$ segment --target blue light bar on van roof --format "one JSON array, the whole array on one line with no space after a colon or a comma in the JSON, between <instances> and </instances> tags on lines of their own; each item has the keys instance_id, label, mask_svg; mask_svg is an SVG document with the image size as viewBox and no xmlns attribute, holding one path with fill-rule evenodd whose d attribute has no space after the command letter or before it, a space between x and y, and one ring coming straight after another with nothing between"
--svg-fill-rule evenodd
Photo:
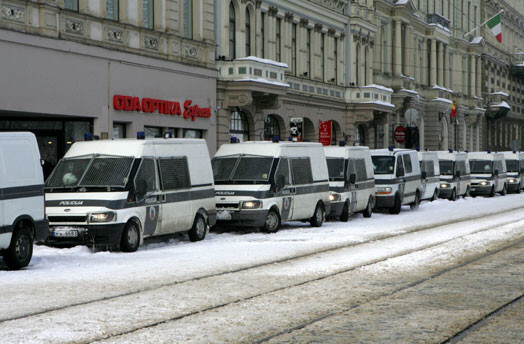
<instances>
[{"instance_id":1,"label":"blue light bar on van roof","mask_svg":"<svg viewBox=\"0 0 524 344\"><path fill-rule=\"evenodd\" d=\"M420 146L416 146L415 149L418 153L420 150Z\"/></svg>"},{"instance_id":2,"label":"blue light bar on van roof","mask_svg":"<svg viewBox=\"0 0 524 344\"><path fill-rule=\"evenodd\" d=\"M85 133L84 136L84 140L86 141L90 141L94 140L94 137L92 133Z\"/></svg>"},{"instance_id":3,"label":"blue light bar on van roof","mask_svg":"<svg viewBox=\"0 0 524 344\"><path fill-rule=\"evenodd\" d=\"M277 143L280 141L280 137L278 136L273 136L272 141L272 142Z\"/></svg>"},{"instance_id":4,"label":"blue light bar on van roof","mask_svg":"<svg viewBox=\"0 0 524 344\"><path fill-rule=\"evenodd\" d=\"M145 132L143 131L138 131L137 134L137 139L142 140L146 139L145 138Z\"/></svg>"},{"instance_id":5,"label":"blue light bar on van roof","mask_svg":"<svg viewBox=\"0 0 524 344\"><path fill-rule=\"evenodd\" d=\"M165 139L172 138L173 138L173 132L169 131L170 132L166 132L164 133L164 137Z\"/></svg>"},{"instance_id":6,"label":"blue light bar on van roof","mask_svg":"<svg viewBox=\"0 0 524 344\"><path fill-rule=\"evenodd\" d=\"M389 151L393 152L394 150L394 146L389 146L388 149Z\"/></svg>"},{"instance_id":7,"label":"blue light bar on van roof","mask_svg":"<svg viewBox=\"0 0 524 344\"><path fill-rule=\"evenodd\" d=\"M453 153L453 149L448 149L449 154L450 153Z\"/></svg>"},{"instance_id":8,"label":"blue light bar on van roof","mask_svg":"<svg viewBox=\"0 0 524 344\"><path fill-rule=\"evenodd\" d=\"M487 150L487 153L490 154L491 152L491 150Z\"/></svg>"},{"instance_id":9,"label":"blue light bar on van roof","mask_svg":"<svg viewBox=\"0 0 524 344\"><path fill-rule=\"evenodd\" d=\"M346 143L345 141L339 141L339 146L343 147L347 144Z\"/></svg>"},{"instance_id":10,"label":"blue light bar on van roof","mask_svg":"<svg viewBox=\"0 0 524 344\"><path fill-rule=\"evenodd\" d=\"M231 137L230 139L230 143L238 143L241 141L236 137Z\"/></svg>"}]
</instances>

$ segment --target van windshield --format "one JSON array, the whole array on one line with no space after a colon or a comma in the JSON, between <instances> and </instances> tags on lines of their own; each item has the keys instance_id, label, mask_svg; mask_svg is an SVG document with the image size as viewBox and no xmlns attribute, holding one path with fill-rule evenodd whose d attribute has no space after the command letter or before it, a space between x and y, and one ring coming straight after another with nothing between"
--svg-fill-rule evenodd
<instances>
[{"instance_id":1,"label":"van windshield","mask_svg":"<svg viewBox=\"0 0 524 344\"><path fill-rule=\"evenodd\" d=\"M518 172L518 161L516 160L506 160L507 172Z\"/></svg>"},{"instance_id":2,"label":"van windshield","mask_svg":"<svg viewBox=\"0 0 524 344\"><path fill-rule=\"evenodd\" d=\"M449 160L439 160L439 164L440 172L441 175L453 175L453 161Z\"/></svg>"},{"instance_id":3,"label":"van windshield","mask_svg":"<svg viewBox=\"0 0 524 344\"><path fill-rule=\"evenodd\" d=\"M46 183L46 188L64 188L87 187L125 187L134 159L133 157L102 155L93 154L79 157L62 159L55 168Z\"/></svg>"},{"instance_id":4,"label":"van windshield","mask_svg":"<svg viewBox=\"0 0 524 344\"><path fill-rule=\"evenodd\" d=\"M488 160L470 160L470 172L473 174L492 174L493 162Z\"/></svg>"},{"instance_id":5,"label":"van windshield","mask_svg":"<svg viewBox=\"0 0 524 344\"><path fill-rule=\"evenodd\" d=\"M329 174L329 180L332 181L343 181L344 179L344 159L342 158L328 158L327 161L328 170Z\"/></svg>"},{"instance_id":6,"label":"van windshield","mask_svg":"<svg viewBox=\"0 0 524 344\"><path fill-rule=\"evenodd\" d=\"M257 156L231 156L227 157L218 157L213 159L212 164L215 182L227 182L229 181L241 183L245 182L252 183L260 182L264 183L268 181L273 161L273 157Z\"/></svg>"},{"instance_id":7,"label":"van windshield","mask_svg":"<svg viewBox=\"0 0 524 344\"><path fill-rule=\"evenodd\" d=\"M373 167L374 169L374 173L379 175L382 174L394 174L395 157L393 156L372 156Z\"/></svg>"}]
</instances>

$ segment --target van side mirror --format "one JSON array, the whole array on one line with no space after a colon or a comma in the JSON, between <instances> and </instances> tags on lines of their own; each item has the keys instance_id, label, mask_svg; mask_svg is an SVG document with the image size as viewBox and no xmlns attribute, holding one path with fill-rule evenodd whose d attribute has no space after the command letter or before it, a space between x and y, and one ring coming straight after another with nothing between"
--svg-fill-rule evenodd
<instances>
[{"instance_id":1,"label":"van side mirror","mask_svg":"<svg viewBox=\"0 0 524 344\"><path fill-rule=\"evenodd\" d=\"M356 174L350 174L349 179L349 183L351 184L355 184L356 182Z\"/></svg>"},{"instance_id":2,"label":"van side mirror","mask_svg":"<svg viewBox=\"0 0 524 344\"><path fill-rule=\"evenodd\" d=\"M422 179L426 179L427 177L427 172L425 171L424 170L421 174Z\"/></svg>"},{"instance_id":3,"label":"van side mirror","mask_svg":"<svg viewBox=\"0 0 524 344\"><path fill-rule=\"evenodd\" d=\"M459 178L461 175L461 171L456 171L455 173L455 177Z\"/></svg>"},{"instance_id":4,"label":"van side mirror","mask_svg":"<svg viewBox=\"0 0 524 344\"><path fill-rule=\"evenodd\" d=\"M281 190L285 187L285 176L283 175L279 175L277 176L276 185L276 190L277 192Z\"/></svg>"},{"instance_id":5,"label":"van side mirror","mask_svg":"<svg viewBox=\"0 0 524 344\"><path fill-rule=\"evenodd\" d=\"M524 168L520 168L522 169L520 170L521 174L524 174Z\"/></svg>"},{"instance_id":6,"label":"van side mirror","mask_svg":"<svg viewBox=\"0 0 524 344\"><path fill-rule=\"evenodd\" d=\"M138 197L139 198L141 198L145 196L147 192L147 181L144 179L140 179L137 181L137 185L136 194Z\"/></svg>"},{"instance_id":7,"label":"van side mirror","mask_svg":"<svg viewBox=\"0 0 524 344\"><path fill-rule=\"evenodd\" d=\"M497 169L495 169L494 174L496 176L500 175L499 174L499 170Z\"/></svg>"}]
</instances>

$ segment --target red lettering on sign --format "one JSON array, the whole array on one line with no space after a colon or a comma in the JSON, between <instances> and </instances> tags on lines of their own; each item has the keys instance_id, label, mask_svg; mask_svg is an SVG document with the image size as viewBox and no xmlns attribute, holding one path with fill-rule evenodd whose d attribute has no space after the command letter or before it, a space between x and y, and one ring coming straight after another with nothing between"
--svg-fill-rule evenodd
<instances>
[{"instance_id":1,"label":"red lettering on sign","mask_svg":"<svg viewBox=\"0 0 524 344\"><path fill-rule=\"evenodd\" d=\"M120 111L131 111L149 113L157 113L167 115L183 116L186 120L190 118L193 122L197 117L204 118L211 118L211 108L201 108L197 105L192 105L193 101L191 100L187 100L183 103L184 111L182 112L180 103L171 101L147 98L140 99L139 97L135 97L120 95L113 95L113 109Z\"/></svg>"}]
</instances>

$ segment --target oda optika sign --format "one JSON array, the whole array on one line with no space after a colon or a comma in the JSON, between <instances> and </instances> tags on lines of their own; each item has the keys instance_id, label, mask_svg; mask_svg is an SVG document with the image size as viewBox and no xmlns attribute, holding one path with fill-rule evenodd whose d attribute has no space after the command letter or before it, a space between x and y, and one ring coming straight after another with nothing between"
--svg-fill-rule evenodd
<instances>
[{"instance_id":1,"label":"oda optika sign","mask_svg":"<svg viewBox=\"0 0 524 344\"><path fill-rule=\"evenodd\" d=\"M201 108L197 105L192 105L192 100L186 100L183 104L183 112L179 102L169 101L156 99L135 97L120 95L113 95L113 106L115 110L124 111L128 111L149 113L153 114L153 113L182 116L187 119L191 118L194 121L197 117L202 118L211 118L211 108Z\"/></svg>"}]
</instances>

